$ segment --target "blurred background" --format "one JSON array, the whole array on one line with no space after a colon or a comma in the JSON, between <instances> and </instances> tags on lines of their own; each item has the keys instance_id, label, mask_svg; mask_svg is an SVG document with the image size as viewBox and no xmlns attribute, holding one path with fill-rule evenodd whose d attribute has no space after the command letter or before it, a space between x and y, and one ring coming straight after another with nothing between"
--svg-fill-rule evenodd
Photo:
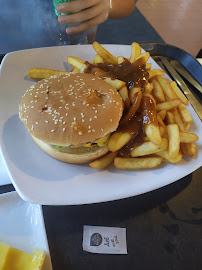
<instances>
[{"instance_id":1,"label":"blurred background","mask_svg":"<svg viewBox=\"0 0 202 270\"><path fill-rule=\"evenodd\" d=\"M174 45L186 51L195 57L202 47L202 22L201 18L202 4L202 0L168 0L170 1L162 0L139 0L136 6L142 14L151 24L166 43Z\"/></svg>"},{"instance_id":2,"label":"blurred background","mask_svg":"<svg viewBox=\"0 0 202 270\"><path fill-rule=\"evenodd\" d=\"M202 47L202 26L201 19L202 1L196 0L172 0L168 1L164 0L139 0L133 13L127 18L120 20L108 20L99 26L96 38L97 41L104 44L130 44L134 41L141 43L147 43L156 42L172 44L186 51L195 57ZM30 0L26 1L22 0L15 1L11 0L4 1L0 0L1 9L0 10L0 54L4 54L13 51L24 49L49 46L56 46L57 28L56 30L52 4L52 0Z\"/></svg>"}]
</instances>

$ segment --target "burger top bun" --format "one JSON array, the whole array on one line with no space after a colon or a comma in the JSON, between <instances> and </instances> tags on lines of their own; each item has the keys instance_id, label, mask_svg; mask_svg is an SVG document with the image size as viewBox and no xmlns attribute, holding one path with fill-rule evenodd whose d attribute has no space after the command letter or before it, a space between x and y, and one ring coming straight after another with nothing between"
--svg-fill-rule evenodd
<instances>
[{"instance_id":1,"label":"burger top bun","mask_svg":"<svg viewBox=\"0 0 202 270\"><path fill-rule=\"evenodd\" d=\"M19 108L19 115L26 127L34 137L46 143L57 145L66 146L72 145L75 146L94 141L117 129L123 110L123 104L122 99L116 89L101 79L92 75L83 73L71 73L64 74L39 81L28 89L22 98Z\"/></svg>"}]
</instances>

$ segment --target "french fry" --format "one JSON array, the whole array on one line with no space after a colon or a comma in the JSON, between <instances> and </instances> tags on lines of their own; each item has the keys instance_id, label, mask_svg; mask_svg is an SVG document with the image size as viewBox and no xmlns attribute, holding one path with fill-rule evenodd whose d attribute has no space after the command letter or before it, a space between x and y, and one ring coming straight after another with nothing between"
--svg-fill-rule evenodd
<instances>
[{"instance_id":1,"label":"french fry","mask_svg":"<svg viewBox=\"0 0 202 270\"><path fill-rule=\"evenodd\" d=\"M166 150L167 150L168 146L168 139L166 138L162 138L162 141L159 147L161 150L161 151Z\"/></svg>"},{"instance_id":2,"label":"french fry","mask_svg":"<svg viewBox=\"0 0 202 270\"><path fill-rule=\"evenodd\" d=\"M31 79L35 79L39 80L48 78L54 75L58 75L57 76L61 74L67 74L70 72L64 71L55 70L44 68L33 68L28 71L28 74Z\"/></svg>"},{"instance_id":3,"label":"french fry","mask_svg":"<svg viewBox=\"0 0 202 270\"><path fill-rule=\"evenodd\" d=\"M144 90L145 92L150 94L152 92L153 88L153 84L148 82L147 82L144 88Z\"/></svg>"},{"instance_id":4,"label":"french fry","mask_svg":"<svg viewBox=\"0 0 202 270\"><path fill-rule=\"evenodd\" d=\"M109 78L104 78L103 80L108 83L112 85L112 86L118 90L123 88L125 86L125 82L122 81L117 79L112 79L108 77Z\"/></svg>"},{"instance_id":5,"label":"french fry","mask_svg":"<svg viewBox=\"0 0 202 270\"><path fill-rule=\"evenodd\" d=\"M189 112L184 104L180 104L178 107L178 109L181 115L182 119L184 123L191 123L193 120Z\"/></svg>"},{"instance_id":6,"label":"french fry","mask_svg":"<svg viewBox=\"0 0 202 270\"><path fill-rule=\"evenodd\" d=\"M160 125L161 126L165 129L163 130L167 130L167 128L161 117L158 115L157 114L157 118L158 122Z\"/></svg>"},{"instance_id":7,"label":"french fry","mask_svg":"<svg viewBox=\"0 0 202 270\"><path fill-rule=\"evenodd\" d=\"M156 110L156 101L153 96L153 95L150 94L146 92L143 92L143 96L146 96L150 98L153 102L155 108Z\"/></svg>"},{"instance_id":8,"label":"french fry","mask_svg":"<svg viewBox=\"0 0 202 270\"><path fill-rule=\"evenodd\" d=\"M108 143L108 147L109 151L114 152L115 152L122 148L125 144L129 142L129 141L132 137L133 136L129 133L120 133L117 132L113 133L109 139Z\"/></svg>"},{"instance_id":9,"label":"french fry","mask_svg":"<svg viewBox=\"0 0 202 270\"><path fill-rule=\"evenodd\" d=\"M188 124L184 124L184 132L188 132L190 128L191 124L189 122Z\"/></svg>"},{"instance_id":10,"label":"french fry","mask_svg":"<svg viewBox=\"0 0 202 270\"><path fill-rule=\"evenodd\" d=\"M127 114L123 117L122 118L120 122L121 125L124 124L128 123L133 117L137 111L140 105L142 97L142 92L140 91L136 94L134 102L131 106Z\"/></svg>"},{"instance_id":11,"label":"french fry","mask_svg":"<svg viewBox=\"0 0 202 270\"><path fill-rule=\"evenodd\" d=\"M167 100L171 100L177 98L177 96L171 87L168 81L164 78L160 76L157 76L156 78L160 85L162 89Z\"/></svg>"},{"instance_id":12,"label":"french fry","mask_svg":"<svg viewBox=\"0 0 202 270\"><path fill-rule=\"evenodd\" d=\"M95 65L99 63L104 63L103 59L99 56L101 55L96 54L94 61Z\"/></svg>"},{"instance_id":13,"label":"french fry","mask_svg":"<svg viewBox=\"0 0 202 270\"><path fill-rule=\"evenodd\" d=\"M115 88L118 90L124 87L125 86L125 82L122 81L117 79L113 79L110 77L109 77L108 73L97 67L95 67L91 72L91 74L95 76L100 77L105 81L110 84Z\"/></svg>"},{"instance_id":14,"label":"french fry","mask_svg":"<svg viewBox=\"0 0 202 270\"><path fill-rule=\"evenodd\" d=\"M149 80L153 77L156 76L164 76L165 74L166 73L162 70L158 69L153 69L148 71L149 75L148 81Z\"/></svg>"},{"instance_id":15,"label":"french fry","mask_svg":"<svg viewBox=\"0 0 202 270\"><path fill-rule=\"evenodd\" d=\"M144 138L144 142L150 142L149 138L146 136Z\"/></svg>"},{"instance_id":16,"label":"french fry","mask_svg":"<svg viewBox=\"0 0 202 270\"><path fill-rule=\"evenodd\" d=\"M165 120L167 123L168 124L175 124L174 115L173 116L172 112L168 111L167 110Z\"/></svg>"},{"instance_id":17,"label":"french fry","mask_svg":"<svg viewBox=\"0 0 202 270\"><path fill-rule=\"evenodd\" d=\"M162 118L160 119L164 120L166 116L166 110L162 110L158 112L158 115Z\"/></svg>"},{"instance_id":18,"label":"french fry","mask_svg":"<svg viewBox=\"0 0 202 270\"><path fill-rule=\"evenodd\" d=\"M199 139L197 135L193 133L184 132L180 132L180 143L188 143L197 141Z\"/></svg>"},{"instance_id":19,"label":"french fry","mask_svg":"<svg viewBox=\"0 0 202 270\"><path fill-rule=\"evenodd\" d=\"M95 65L95 59L93 59L89 61L89 63Z\"/></svg>"},{"instance_id":20,"label":"french fry","mask_svg":"<svg viewBox=\"0 0 202 270\"><path fill-rule=\"evenodd\" d=\"M153 143L158 145L159 144L160 144L162 139L161 138L159 127L160 126L157 126L153 124L150 124L145 127L145 132L146 134Z\"/></svg>"},{"instance_id":21,"label":"french fry","mask_svg":"<svg viewBox=\"0 0 202 270\"><path fill-rule=\"evenodd\" d=\"M172 125L167 125L168 136L169 140L169 144L168 148L169 156L172 160L174 158L178 155L180 148L180 138L179 129L177 124L170 124Z\"/></svg>"},{"instance_id":22,"label":"french fry","mask_svg":"<svg viewBox=\"0 0 202 270\"><path fill-rule=\"evenodd\" d=\"M161 143L160 145L156 145L151 142L145 142L140 145L135 147L131 152L131 156L133 157L144 156L156 153L163 150L166 150L168 146L168 140L165 138L163 138Z\"/></svg>"},{"instance_id":23,"label":"french fry","mask_svg":"<svg viewBox=\"0 0 202 270\"><path fill-rule=\"evenodd\" d=\"M124 57L122 56L118 56L117 59L118 64L122 64L124 60Z\"/></svg>"},{"instance_id":24,"label":"french fry","mask_svg":"<svg viewBox=\"0 0 202 270\"><path fill-rule=\"evenodd\" d=\"M79 69L75 67L76 68L73 68L72 72L75 73L80 73Z\"/></svg>"},{"instance_id":25,"label":"french fry","mask_svg":"<svg viewBox=\"0 0 202 270\"><path fill-rule=\"evenodd\" d=\"M157 111L166 110L171 110L173 108L177 107L182 101L178 98L176 99L175 99L167 101L157 104L156 109Z\"/></svg>"},{"instance_id":26,"label":"french fry","mask_svg":"<svg viewBox=\"0 0 202 270\"><path fill-rule=\"evenodd\" d=\"M151 69L152 65L151 63L146 63L145 69L148 71Z\"/></svg>"},{"instance_id":27,"label":"french fry","mask_svg":"<svg viewBox=\"0 0 202 270\"><path fill-rule=\"evenodd\" d=\"M157 152L156 155L160 156L166 160L167 161L171 163L175 163L179 162L182 158L183 157L181 153L179 152L175 158L170 158L168 150L164 150L164 151Z\"/></svg>"},{"instance_id":28,"label":"french fry","mask_svg":"<svg viewBox=\"0 0 202 270\"><path fill-rule=\"evenodd\" d=\"M177 108L173 108L175 109L172 109L172 114L173 112L174 119L176 123L179 127L180 131L184 132L185 130L184 124L182 120L182 118Z\"/></svg>"},{"instance_id":29,"label":"french fry","mask_svg":"<svg viewBox=\"0 0 202 270\"><path fill-rule=\"evenodd\" d=\"M93 47L94 49L97 53L104 61L105 62L110 64L114 64L117 65L118 63L117 58L112 55L104 48L97 42L96 41L93 43Z\"/></svg>"},{"instance_id":30,"label":"french fry","mask_svg":"<svg viewBox=\"0 0 202 270\"><path fill-rule=\"evenodd\" d=\"M139 87L134 87L130 89L129 93L129 97L131 104L133 104L135 99L135 94L141 91L141 88Z\"/></svg>"},{"instance_id":31,"label":"french fry","mask_svg":"<svg viewBox=\"0 0 202 270\"><path fill-rule=\"evenodd\" d=\"M130 101L128 93L128 90L126 86L125 86L119 90L119 94L120 94L124 103L124 109L128 110L130 107Z\"/></svg>"},{"instance_id":32,"label":"french fry","mask_svg":"<svg viewBox=\"0 0 202 270\"><path fill-rule=\"evenodd\" d=\"M181 143L180 147L183 154L187 156L192 157L192 158L196 156L197 152L196 146L194 142L189 142L191 143Z\"/></svg>"},{"instance_id":33,"label":"french fry","mask_svg":"<svg viewBox=\"0 0 202 270\"><path fill-rule=\"evenodd\" d=\"M170 85L177 96L178 97L180 98L185 105L188 105L189 103L187 98L186 97L178 87L175 81L171 81L173 82L170 82Z\"/></svg>"},{"instance_id":34,"label":"french fry","mask_svg":"<svg viewBox=\"0 0 202 270\"><path fill-rule=\"evenodd\" d=\"M135 62L135 61L139 56L141 53L141 48L139 44L135 42L133 42L131 46L131 52L130 61L131 63Z\"/></svg>"},{"instance_id":35,"label":"french fry","mask_svg":"<svg viewBox=\"0 0 202 270\"><path fill-rule=\"evenodd\" d=\"M129 170L138 169L147 169L156 167L161 164L162 158L160 157L151 157L133 158L124 158L116 157L114 160L114 164L116 168L121 169Z\"/></svg>"},{"instance_id":36,"label":"french fry","mask_svg":"<svg viewBox=\"0 0 202 270\"><path fill-rule=\"evenodd\" d=\"M67 58L67 62L71 65L79 69L79 70L87 68L87 64L86 66L85 61L77 57L69 56Z\"/></svg>"},{"instance_id":37,"label":"french fry","mask_svg":"<svg viewBox=\"0 0 202 270\"><path fill-rule=\"evenodd\" d=\"M140 54L136 59L136 61L140 59L142 59L142 64L146 64L146 63L148 60L150 56L150 53L148 52L147 52Z\"/></svg>"},{"instance_id":38,"label":"french fry","mask_svg":"<svg viewBox=\"0 0 202 270\"><path fill-rule=\"evenodd\" d=\"M164 136L167 129L166 130L162 127L164 126L160 126L159 128L161 137L163 137Z\"/></svg>"},{"instance_id":39,"label":"french fry","mask_svg":"<svg viewBox=\"0 0 202 270\"><path fill-rule=\"evenodd\" d=\"M106 78L108 77L111 81L113 79L111 78L110 78L108 74L106 73L108 72L106 72L101 69L97 67L96 67L92 69L91 74L97 77Z\"/></svg>"},{"instance_id":40,"label":"french fry","mask_svg":"<svg viewBox=\"0 0 202 270\"><path fill-rule=\"evenodd\" d=\"M92 168L97 169L103 169L109 166L113 161L117 154L116 152L111 153L113 152L109 153L103 157L100 158L94 161L89 164Z\"/></svg>"},{"instance_id":41,"label":"french fry","mask_svg":"<svg viewBox=\"0 0 202 270\"><path fill-rule=\"evenodd\" d=\"M160 102L164 102L165 100L165 96L161 87L157 80L153 79L152 78L153 87L153 91L152 91L155 98Z\"/></svg>"},{"instance_id":42,"label":"french fry","mask_svg":"<svg viewBox=\"0 0 202 270\"><path fill-rule=\"evenodd\" d=\"M150 94L146 94L149 95L149 96L143 96L142 98L141 107L143 114L143 120L144 118L143 124L144 130L146 135L149 137L150 141L154 143L155 144L161 144L161 137L158 123L156 115L155 107L155 103L153 101L150 97ZM148 108L150 108L149 110L148 112Z\"/></svg>"}]
</instances>

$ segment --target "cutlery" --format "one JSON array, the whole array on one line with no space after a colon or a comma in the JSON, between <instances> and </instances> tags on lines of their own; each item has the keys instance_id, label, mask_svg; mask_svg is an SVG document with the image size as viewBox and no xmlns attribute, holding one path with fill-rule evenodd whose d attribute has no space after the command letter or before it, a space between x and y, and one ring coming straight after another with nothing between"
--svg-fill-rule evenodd
<instances>
[{"instance_id":1,"label":"cutlery","mask_svg":"<svg viewBox=\"0 0 202 270\"><path fill-rule=\"evenodd\" d=\"M202 94L202 87L193 77L179 62L175 60L171 60L170 63L177 71L179 73L188 81L197 89L198 89L201 94Z\"/></svg>"},{"instance_id":2,"label":"cutlery","mask_svg":"<svg viewBox=\"0 0 202 270\"><path fill-rule=\"evenodd\" d=\"M163 57L158 57L158 59L160 59L165 67L172 77L177 83L182 91L187 97L190 102L190 103L196 112L200 119L201 121L202 119L202 114L201 105L200 103L191 91L187 86L183 79L182 78L177 72L174 68L170 63L167 58Z\"/></svg>"}]
</instances>

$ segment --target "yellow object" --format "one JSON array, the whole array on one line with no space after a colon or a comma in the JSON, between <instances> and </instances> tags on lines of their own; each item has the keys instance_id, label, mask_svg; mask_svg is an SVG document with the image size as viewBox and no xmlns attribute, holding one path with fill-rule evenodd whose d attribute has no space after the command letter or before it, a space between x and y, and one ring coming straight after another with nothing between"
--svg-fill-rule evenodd
<instances>
[{"instance_id":1,"label":"yellow object","mask_svg":"<svg viewBox=\"0 0 202 270\"><path fill-rule=\"evenodd\" d=\"M95 145L95 143L100 147L105 146L107 143L111 134L112 133L108 133L108 134L101 138L93 142L93 144L89 143L84 144L80 146L75 146L75 148L84 147L92 147L94 143Z\"/></svg>"},{"instance_id":2,"label":"yellow object","mask_svg":"<svg viewBox=\"0 0 202 270\"><path fill-rule=\"evenodd\" d=\"M106 145L108 141L111 134L110 132L109 134L108 134L101 138L95 141L94 143L97 143L98 146L101 147Z\"/></svg>"},{"instance_id":3,"label":"yellow object","mask_svg":"<svg viewBox=\"0 0 202 270\"><path fill-rule=\"evenodd\" d=\"M41 270L46 256L45 251L41 249L34 249L32 254L27 253L18 249L13 248L6 244L2 242L0 242L0 270Z\"/></svg>"},{"instance_id":4,"label":"yellow object","mask_svg":"<svg viewBox=\"0 0 202 270\"><path fill-rule=\"evenodd\" d=\"M111 134L112 133L108 133L108 134L101 138L95 141L91 144L92 143L87 143L80 146L75 147L75 148L84 147L92 147L94 143L95 145L95 143L100 147L105 146L107 143Z\"/></svg>"},{"instance_id":5,"label":"yellow object","mask_svg":"<svg viewBox=\"0 0 202 270\"><path fill-rule=\"evenodd\" d=\"M99 169L103 169L110 165L113 161L117 154L116 152L112 152L110 153L109 153L103 157L100 158L94 161L89 164L92 168Z\"/></svg>"}]
</instances>

